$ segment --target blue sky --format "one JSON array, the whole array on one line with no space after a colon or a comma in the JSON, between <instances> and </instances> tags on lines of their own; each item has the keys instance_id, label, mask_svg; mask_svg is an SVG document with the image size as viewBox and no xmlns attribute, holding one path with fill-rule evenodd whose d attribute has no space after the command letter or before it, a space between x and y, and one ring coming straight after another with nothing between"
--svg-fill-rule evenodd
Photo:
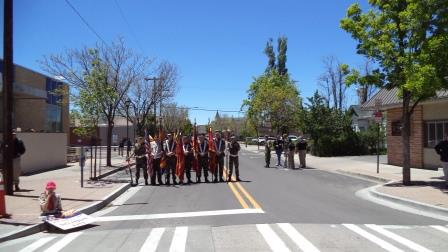
<instances>
[{"instance_id":1,"label":"blue sky","mask_svg":"<svg viewBox=\"0 0 448 252\"><path fill-rule=\"evenodd\" d=\"M271 0L228 0L224 1L206 0L134 0L130 1L116 0L121 8L131 28L124 21L114 0L69 0L107 43L122 36L129 47L148 56L166 60L176 64L180 70L179 89L174 100L180 105L212 109L239 110L242 100L247 96L246 91L254 76L260 75L266 67L267 59L263 52L267 39L284 35L288 37L287 67L293 79L298 81L298 86L302 97L310 97L318 87L317 80L323 71L322 59L327 56L335 56L342 62L356 67L363 63L363 58L355 54L356 43L349 35L339 28L339 20L345 16L346 8L356 0ZM63 52L65 49L93 45L99 40L85 25L63 0L14 0L14 63L42 72L38 62L45 55ZM191 119L197 118L198 123L206 123L209 118L213 119L215 112L190 111ZM350 98L350 103L357 102L353 93ZM359 2L365 7L367 1L363 0Z\"/></svg>"}]
</instances>

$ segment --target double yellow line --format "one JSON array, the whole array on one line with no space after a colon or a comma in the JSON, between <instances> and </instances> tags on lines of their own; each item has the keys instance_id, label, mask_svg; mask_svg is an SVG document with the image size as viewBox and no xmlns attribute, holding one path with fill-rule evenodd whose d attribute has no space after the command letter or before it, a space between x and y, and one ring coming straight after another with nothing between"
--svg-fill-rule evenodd
<instances>
[{"instance_id":1,"label":"double yellow line","mask_svg":"<svg viewBox=\"0 0 448 252\"><path fill-rule=\"evenodd\" d=\"M245 189L239 182L230 182L228 183L227 183L230 189L233 193L244 209L248 209L250 208L257 209L261 209L261 207L251 195ZM228 176L228 171L227 167L224 167L224 178L227 182ZM234 176L232 176L232 180L234 181L236 180ZM249 204L245 201L248 201L251 205L250 207Z\"/></svg>"}]
</instances>

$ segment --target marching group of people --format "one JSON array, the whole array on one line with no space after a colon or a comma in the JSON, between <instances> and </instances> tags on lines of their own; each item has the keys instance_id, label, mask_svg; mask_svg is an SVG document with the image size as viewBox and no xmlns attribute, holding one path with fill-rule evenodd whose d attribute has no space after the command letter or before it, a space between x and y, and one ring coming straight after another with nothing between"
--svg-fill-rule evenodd
<instances>
[{"instance_id":1,"label":"marching group of people","mask_svg":"<svg viewBox=\"0 0 448 252\"><path fill-rule=\"evenodd\" d=\"M295 169L294 154L298 153L300 164L299 168L306 168L306 162L307 142L305 138L301 137L295 142L285 134L286 135L281 136L279 135L275 141L269 140L268 136L265 136L265 142L264 140L265 150L265 159L266 163L265 167L270 168L271 152L273 148L277 156L277 166L282 166L281 161L281 157L283 153L285 161L284 162L283 167L286 168Z\"/></svg>"},{"instance_id":2,"label":"marching group of people","mask_svg":"<svg viewBox=\"0 0 448 252\"><path fill-rule=\"evenodd\" d=\"M231 181L234 168L235 170L236 180L240 181L238 152L239 154L240 146L235 136L232 135L227 141L222 136L220 131L215 131L214 139L210 130L207 140L205 134L190 136L182 136L179 134L169 133L166 138L161 134L157 137L153 138L149 136L142 137L138 137L131 157L135 158L136 169L135 178L137 185L140 177L140 170L143 170L143 177L147 186L150 179L150 185L170 185L172 180L173 185L180 184L201 183L203 175L205 183L214 182L225 182L224 177L224 162L227 155L229 159L229 167L227 181ZM192 169L195 170L196 178L194 182L191 175ZM164 174L165 180L161 179ZM211 174L212 180L208 179ZM184 182L184 175L186 179Z\"/></svg>"}]
</instances>

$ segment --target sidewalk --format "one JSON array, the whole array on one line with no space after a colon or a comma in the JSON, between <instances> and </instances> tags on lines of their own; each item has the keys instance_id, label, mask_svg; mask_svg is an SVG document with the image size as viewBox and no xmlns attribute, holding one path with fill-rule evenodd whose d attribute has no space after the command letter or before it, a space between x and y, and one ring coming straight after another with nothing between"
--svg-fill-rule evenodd
<instances>
[{"instance_id":1,"label":"sidewalk","mask_svg":"<svg viewBox=\"0 0 448 252\"><path fill-rule=\"evenodd\" d=\"M438 207L446 208L448 212L448 189L444 188L443 172L441 168L437 171L418 169L411 169L411 174L412 186L402 186L402 167L387 165L387 156L380 156L380 160L379 173L376 173L377 167L376 160L376 156L361 156L339 157L317 157L308 154L306 160L307 164L307 168L312 168L363 177L380 182L385 185L380 186L376 191L392 196L423 203ZM265 148L261 146L259 152L256 145L250 145L246 148L244 144L241 148L249 151L263 153ZM295 156L296 167L298 167L298 155ZM277 157L271 152L272 160Z\"/></svg>"},{"instance_id":2,"label":"sidewalk","mask_svg":"<svg viewBox=\"0 0 448 252\"><path fill-rule=\"evenodd\" d=\"M20 185L21 191L15 192L13 196L6 196L6 207L7 213L11 214L11 218L4 218L0 219L0 237L13 232L41 223L40 217L40 209L38 199L40 195L44 190L47 181L54 180L57 186L56 192L62 196L62 206L64 210L73 209L82 209L100 203L113 193L128 185L130 180L126 173L116 173L112 176L95 181L89 181L90 173L90 160L87 160L84 170L84 187L81 188L81 171L79 163L68 163L68 167L59 169L26 176L20 176ZM113 167L101 167L101 174L111 173L123 167L128 166L123 157L115 157L111 159ZM105 165L105 158L101 163Z\"/></svg>"}]
</instances>

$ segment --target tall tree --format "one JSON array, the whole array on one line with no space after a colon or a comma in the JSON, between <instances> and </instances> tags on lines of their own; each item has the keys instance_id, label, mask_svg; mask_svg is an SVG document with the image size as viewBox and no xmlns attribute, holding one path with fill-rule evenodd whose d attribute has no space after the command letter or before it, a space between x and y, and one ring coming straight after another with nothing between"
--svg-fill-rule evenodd
<instances>
[{"instance_id":1,"label":"tall tree","mask_svg":"<svg viewBox=\"0 0 448 252\"><path fill-rule=\"evenodd\" d=\"M275 69L276 67L276 56L274 50L273 44L273 40L271 37L266 44L266 46L264 50L265 55L268 57L268 65L266 69L266 72L269 72Z\"/></svg>"},{"instance_id":2,"label":"tall tree","mask_svg":"<svg viewBox=\"0 0 448 252\"><path fill-rule=\"evenodd\" d=\"M378 73L384 76L384 80L380 85L385 88L398 88L399 96L402 100L402 136L403 158L403 184L408 186L411 182L410 165L410 128L411 117L416 107L421 101L435 96L437 90L448 87L448 81L445 77L448 72L448 0L430 0L426 1L418 0L369 0L372 9L363 13L359 4L353 4L348 8L346 17L340 21L341 27L350 34L358 43L356 52L374 60L378 65Z\"/></svg>"},{"instance_id":3,"label":"tall tree","mask_svg":"<svg viewBox=\"0 0 448 252\"><path fill-rule=\"evenodd\" d=\"M347 87L345 81L346 77L349 72L348 66L339 62L335 57L330 56L323 59L325 71L319 78L319 84L323 89L325 98L329 107L331 104L334 109L341 111L345 108L346 104L347 96L346 98Z\"/></svg>"},{"instance_id":4,"label":"tall tree","mask_svg":"<svg viewBox=\"0 0 448 252\"><path fill-rule=\"evenodd\" d=\"M111 156L112 132L114 125L114 120L119 107L128 91L132 83L140 79L148 63L146 59L141 57L125 46L124 40L120 39L109 45L99 44L93 49L85 47L81 49L76 49L68 50L64 53L56 55L51 55L44 58L41 64L45 71L52 75L61 77L72 87L72 91L71 95L79 99L83 99L82 94L99 94L100 99L96 99L101 116L107 123L107 165L111 167ZM99 70L100 75L95 76Z\"/></svg>"},{"instance_id":5,"label":"tall tree","mask_svg":"<svg viewBox=\"0 0 448 252\"><path fill-rule=\"evenodd\" d=\"M348 86L355 85L358 87L359 102L361 105L369 100L373 95L377 89L378 83L381 83L381 75L377 70L373 71L371 65L372 61L367 59L364 64L360 70L356 69L350 69L345 81Z\"/></svg>"},{"instance_id":6,"label":"tall tree","mask_svg":"<svg viewBox=\"0 0 448 252\"><path fill-rule=\"evenodd\" d=\"M287 55L286 57L287 47L287 38L284 36L282 36L278 38L278 48L277 65L277 70L278 74L283 75L287 74L288 70L286 67Z\"/></svg>"}]
</instances>

